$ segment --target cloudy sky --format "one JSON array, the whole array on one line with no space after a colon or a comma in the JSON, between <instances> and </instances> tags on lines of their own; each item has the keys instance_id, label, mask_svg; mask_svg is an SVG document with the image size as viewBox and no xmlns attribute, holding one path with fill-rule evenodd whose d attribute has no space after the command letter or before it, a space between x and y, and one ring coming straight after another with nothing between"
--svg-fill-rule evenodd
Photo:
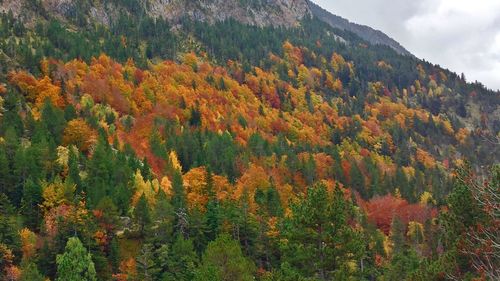
<instances>
[{"instance_id":1,"label":"cloudy sky","mask_svg":"<svg viewBox=\"0 0 500 281\"><path fill-rule=\"evenodd\" d=\"M418 57L442 66L458 73L464 73L468 81L478 80L488 87L496 90L500 88L500 0L356 0L312 0L322 7L338 15L357 23L367 25L382 31L398 41L407 49Z\"/></svg>"}]
</instances>

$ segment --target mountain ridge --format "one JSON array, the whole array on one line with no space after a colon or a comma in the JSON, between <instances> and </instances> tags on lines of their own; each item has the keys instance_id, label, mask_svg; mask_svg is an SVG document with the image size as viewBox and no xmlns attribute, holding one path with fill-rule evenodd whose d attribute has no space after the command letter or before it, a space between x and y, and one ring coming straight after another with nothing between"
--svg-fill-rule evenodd
<instances>
[{"instance_id":1,"label":"mountain ridge","mask_svg":"<svg viewBox=\"0 0 500 281\"><path fill-rule=\"evenodd\" d=\"M236 1L206 0L191 1L187 0L157 0L101 1L49 0L42 0L37 2L10 0L4 0L0 5L0 11L7 12L12 11L14 17L17 17L28 24L33 25L38 16L51 15L63 20L83 22L90 25L97 23L108 26L116 20L121 12L144 14L153 18L164 18L174 25L188 18L199 21L212 23L233 19L245 24L262 27L269 26L296 27L306 17L314 16L335 28L352 32L371 44L388 46L400 54L411 55L407 50L396 41L381 31L373 29L370 27L353 23L339 16L330 13L311 1L307 0L268 0L250 1L240 0ZM79 11L83 11L84 15L78 15Z\"/></svg>"},{"instance_id":2,"label":"mountain ridge","mask_svg":"<svg viewBox=\"0 0 500 281\"><path fill-rule=\"evenodd\" d=\"M358 24L350 21L340 16L334 14L324 9L318 5L311 1L308 1L312 14L333 27L338 29L350 31L356 34L365 40L375 45L385 45L391 48L400 54L405 55L412 55L409 51L404 48L401 44L386 34L379 30L374 29L368 26Z\"/></svg>"}]
</instances>

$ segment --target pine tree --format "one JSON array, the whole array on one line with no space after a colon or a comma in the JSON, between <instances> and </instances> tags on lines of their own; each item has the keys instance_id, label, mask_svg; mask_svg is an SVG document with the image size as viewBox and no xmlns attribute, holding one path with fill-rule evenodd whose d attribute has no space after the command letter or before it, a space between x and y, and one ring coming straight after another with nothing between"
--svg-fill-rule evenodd
<instances>
[{"instance_id":1,"label":"pine tree","mask_svg":"<svg viewBox=\"0 0 500 281\"><path fill-rule=\"evenodd\" d=\"M206 232L207 240L211 241L215 239L219 232L219 227L221 219L221 211L220 204L216 196L214 189L214 185L212 173L207 169L206 176L206 186L205 188L209 199L206 207L205 218L206 228Z\"/></svg>"},{"instance_id":2,"label":"pine tree","mask_svg":"<svg viewBox=\"0 0 500 281\"><path fill-rule=\"evenodd\" d=\"M188 281L193 280L194 272L198 264L198 257L194 249L192 240L187 240L180 236L177 237L170 250L169 250L167 245L164 245L157 250L157 255L159 258L159 264L163 266L163 271L161 275L161 280L168 281Z\"/></svg>"},{"instance_id":3,"label":"pine tree","mask_svg":"<svg viewBox=\"0 0 500 281\"><path fill-rule=\"evenodd\" d=\"M313 184L316 179L316 164L314 159L312 155L310 155L308 159L302 163L303 168L302 171L308 185L309 185Z\"/></svg>"},{"instance_id":4,"label":"pine tree","mask_svg":"<svg viewBox=\"0 0 500 281\"><path fill-rule=\"evenodd\" d=\"M45 279L41 273L39 272L37 267L35 263L30 262L22 266L22 273L20 277L19 281L44 281Z\"/></svg>"},{"instance_id":5,"label":"pine tree","mask_svg":"<svg viewBox=\"0 0 500 281\"><path fill-rule=\"evenodd\" d=\"M227 235L222 235L214 241L209 244L204 254L203 253L202 263L196 271L194 280L199 281L209 281L213 280L228 281L249 281L254 280L253 274L255 271L255 267L251 261L244 257L238 242L232 239Z\"/></svg>"},{"instance_id":6,"label":"pine tree","mask_svg":"<svg viewBox=\"0 0 500 281\"><path fill-rule=\"evenodd\" d=\"M180 171L175 171L173 175L172 186L173 193L172 198L172 204L175 210L177 211L183 209L185 210L187 206L186 199L185 191L184 189L182 175Z\"/></svg>"},{"instance_id":7,"label":"pine tree","mask_svg":"<svg viewBox=\"0 0 500 281\"><path fill-rule=\"evenodd\" d=\"M319 184L308 189L307 197L303 197L300 201L292 206L292 216L285 219L284 224L283 234L287 242L283 244L284 261L289 263L306 277L317 277L322 280L340 279L357 274L349 270L349 262L353 260L360 260L364 254L364 246L360 234L349 226L348 222L352 217L352 204L345 199L342 191L337 187L333 195L329 195L324 185Z\"/></svg>"},{"instance_id":8,"label":"pine tree","mask_svg":"<svg viewBox=\"0 0 500 281\"><path fill-rule=\"evenodd\" d=\"M351 182L350 183L351 187L361 195L364 199L368 199L367 192L365 186L365 180L364 176L359 168L356 163L352 163L352 166L350 172L350 178Z\"/></svg>"},{"instance_id":9,"label":"pine tree","mask_svg":"<svg viewBox=\"0 0 500 281\"><path fill-rule=\"evenodd\" d=\"M96 281L96 273L94 263L93 263L91 254L87 252L80 240L76 236L68 239L64 253L60 255L57 255L57 276L56 281Z\"/></svg>"},{"instance_id":10,"label":"pine tree","mask_svg":"<svg viewBox=\"0 0 500 281\"><path fill-rule=\"evenodd\" d=\"M49 99L47 99L44 104L42 108L42 122L44 122L47 128L50 133L51 138L55 141L56 144L60 144L62 140L63 131L66 126L66 121L64 118L64 112L60 109L56 107L51 103Z\"/></svg>"},{"instance_id":11,"label":"pine tree","mask_svg":"<svg viewBox=\"0 0 500 281\"><path fill-rule=\"evenodd\" d=\"M134 210L134 216L135 220L139 226L139 230L142 236L146 235L146 230L148 226L149 226L151 222L151 218L149 210L148 203L145 196L144 197L144 193L140 198Z\"/></svg>"},{"instance_id":12,"label":"pine tree","mask_svg":"<svg viewBox=\"0 0 500 281\"><path fill-rule=\"evenodd\" d=\"M14 215L15 211L14 207L8 197L4 194L0 192L0 244L3 244L12 249L17 249L19 246L19 236L17 232L18 229L16 219Z\"/></svg>"},{"instance_id":13,"label":"pine tree","mask_svg":"<svg viewBox=\"0 0 500 281\"><path fill-rule=\"evenodd\" d=\"M140 251L140 255L136 258L138 276L140 280L147 281L153 281L153 276L157 273L158 269L156 266L154 259L154 250L153 245L149 244L144 244Z\"/></svg>"},{"instance_id":14,"label":"pine tree","mask_svg":"<svg viewBox=\"0 0 500 281\"><path fill-rule=\"evenodd\" d=\"M406 248L405 230L405 226L399 217L396 216L393 220L391 230L391 238L393 245L393 251L395 254L400 253L402 253Z\"/></svg>"},{"instance_id":15,"label":"pine tree","mask_svg":"<svg viewBox=\"0 0 500 281\"><path fill-rule=\"evenodd\" d=\"M25 222L28 227L32 229L37 229L42 218L42 214L39 206L42 202L42 190L41 185L35 184L30 178L24 186L23 193L20 210L26 220Z\"/></svg>"},{"instance_id":16,"label":"pine tree","mask_svg":"<svg viewBox=\"0 0 500 281\"><path fill-rule=\"evenodd\" d=\"M109 255L108 259L109 259L112 269L113 272L117 272L120 262L120 250L118 240L116 237L113 237L110 244Z\"/></svg>"},{"instance_id":17,"label":"pine tree","mask_svg":"<svg viewBox=\"0 0 500 281\"><path fill-rule=\"evenodd\" d=\"M189 230L189 220L185 192L183 184L182 176L181 172L176 170L173 175L172 186L173 193L172 198L172 205L174 209L175 217L175 232L182 235L186 237Z\"/></svg>"}]
</instances>

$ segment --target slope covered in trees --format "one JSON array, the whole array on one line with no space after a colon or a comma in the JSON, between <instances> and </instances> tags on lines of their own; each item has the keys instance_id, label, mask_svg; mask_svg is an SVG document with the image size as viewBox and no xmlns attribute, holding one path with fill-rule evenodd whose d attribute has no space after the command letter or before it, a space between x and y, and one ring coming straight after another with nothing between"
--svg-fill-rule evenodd
<instances>
[{"instance_id":1,"label":"slope covered in trees","mask_svg":"<svg viewBox=\"0 0 500 281\"><path fill-rule=\"evenodd\" d=\"M167 21L124 14L109 26L81 26L49 17L38 22L35 29L23 25L5 13L1 20L2 80L0 107L0 279L13 280L74 280L402 280L495 279L499 278L498 164L498 94L455 74L415 58L402 56L387 47L371 46L352 33L333 29L316 19L304 19L299 27L289 28L247 26L232 20L211 25L187 20L172 30Z\"/></svg>"}]
</instances>

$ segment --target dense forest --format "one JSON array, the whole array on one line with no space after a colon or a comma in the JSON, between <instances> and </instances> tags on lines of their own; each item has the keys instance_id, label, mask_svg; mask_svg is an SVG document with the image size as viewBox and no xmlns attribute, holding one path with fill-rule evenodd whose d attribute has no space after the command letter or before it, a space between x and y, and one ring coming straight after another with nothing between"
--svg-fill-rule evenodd
<instances>
[{"instance_id":1,"label":"dense forest","mask_svg":"<svg viewBox=\"0 0 500 281\"><path fill-rule=\"evenodd\" d=\"M87 23L83 12L66 21L45 14L35 24L25 25L10 13L0 15L0 280L197 280L201 281L228 280L296 281L305 280L500 280L500 155L499 142L500 120L492 113L499 108L499 93L488 90L480 82L468 83L464 77L411 56L400 55L388 47L370 45L354 34L332 28L317 19L305 18L298 27L254 27L230 20L211 25L186 19L174 27L165 20L149 18L138 11L122 14L108 26ZM126 7L135 7L135 1L118 1Z\"/></svg>"}]
</instances>

